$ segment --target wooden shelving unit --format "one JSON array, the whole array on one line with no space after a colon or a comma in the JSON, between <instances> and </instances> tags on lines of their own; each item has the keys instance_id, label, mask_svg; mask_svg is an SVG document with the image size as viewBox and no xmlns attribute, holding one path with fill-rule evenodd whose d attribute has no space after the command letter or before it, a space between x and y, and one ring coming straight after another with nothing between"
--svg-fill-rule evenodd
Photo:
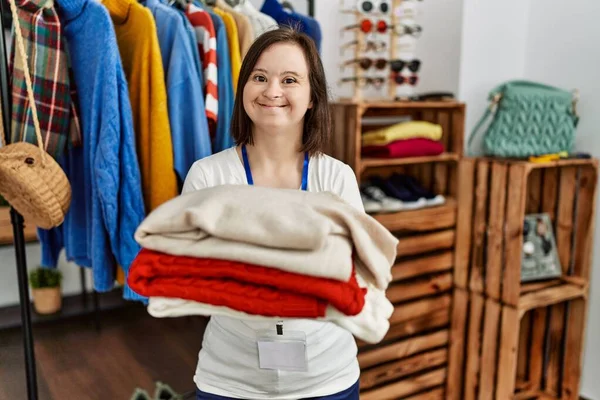
<instances>
[{"instance_id":1,"label":"wooden shelving unit","mask_svg":"<svg viewBox=\"0 0 600 400\"><path fill-rule=\"evenodd\" d=\"M480 158L461 160L459 170L462 186L457 197L459 228L456 244L452 322L446 399L578 399L590 272L590 264L594 226L598 162L594 159L575 159L544 163ZM523 223L525 215L542 212L548 213L551 219L562 271L561 278L525 283L521 282L521 261L523 242Z\"/></svg>"},{"instance_id":2,"label":"wooden shelving unit","mask_svg":"<svg viewBox=\"0 0 600 400\"><path fill-rule=\"evenodd\" d=\"M6 206L7 207L0 207L0 245L13 245L13 226L11 222L10 211L10 207ZM37 230L35 225L29 223L26 219L24 222L24 238L26 242L30 242L37 241Z\"/></svg>"},{"instance_id":3,"label":"wooden shelving unit","mask_svg":"<svg viewBox=\"0 0 600 400\"><path fill-rule=\"evenodd\" d=\"M391 213L373 214L375 218L399 238L396 262L392 269L393 283L388 287L387 296L396 308L390 320L390 329L382 342L376 345L359 342L359 363L361 367L361 400L404 399L422 400L443 398L448 374L451 310L454 280L453 275L459 206L456 199L459 184L458 175L458 162L462 156L464 128L464 104L452 101L428 102L402 102L380 101L356 102L343 101L333 104L334 134L328 153L352 166L360 182L373 174L384 177L394 172L404 173L415 177L428 189L445 196L446 202L442 205ZM416 157L397 159L383 159L365 158L361 157L361 134L391 123L378 125L377 119L381 117L408 117L414 120L423 120L441 124L443 132L442 140L447 152L435 157Z\"/></svg>"}]
</instances>

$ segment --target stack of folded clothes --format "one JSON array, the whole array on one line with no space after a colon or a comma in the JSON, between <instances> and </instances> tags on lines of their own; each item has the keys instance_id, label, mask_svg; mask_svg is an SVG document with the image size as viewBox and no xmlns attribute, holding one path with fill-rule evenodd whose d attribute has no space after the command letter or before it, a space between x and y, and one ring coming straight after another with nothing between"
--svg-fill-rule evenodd
<instances>
[{"instance_id":1,"label":"stack of folded clothes","mask_svg":"<svg viewBox=\"0 0 600 400\"><path fill-rule=\"evenodd\" d=\"M439 155L445 151L444 145L440 141L442 134L442 126L424 121L406 121L376 130L367 132L362 135L362 155L367 157L382 158L400 158L426 156Z\"/></svg>"},{"instance_id":2,"label":"stack of folded clothes","mask_svg":"<svg viewBox=\"0 0 600 400\"><path fill-rule=\"evenodd\" d=\"M377 213L394 212L417 209L444 204L446 198L442 195L437 195L421 186L414 177L396 173L385 179L377 176L370 177L365 183L361 185L361 193L363 204L367 213Z\"/></svg>"},{"instance_id":3,"label":"stack of folded clothes","mask_svg":"<svg viewBox=\"0 0 600 400\"><path fill-rule=\"evenodd\" d=\"M134 291L149 298L148 312L155 317L170 317L190 315L222 315L244 319L285 318L311 318L331 321L348 330L360 339L373 343L381 341L388 329L393 307L384 294L392 278L391 267L395 260L397 239L372 217L357 210L332 193L324 192L318 193L240 185L225 185L184 194L164 204L152 212L140 225L134 236L142 248L129 270L128 283Z\"/></svg>"}]
</instances>

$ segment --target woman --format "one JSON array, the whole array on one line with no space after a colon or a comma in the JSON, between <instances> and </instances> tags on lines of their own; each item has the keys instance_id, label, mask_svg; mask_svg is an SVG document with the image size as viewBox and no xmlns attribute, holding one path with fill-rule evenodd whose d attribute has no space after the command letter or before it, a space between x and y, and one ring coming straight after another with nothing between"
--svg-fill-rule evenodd
<instances>
[{"instance_id":1,"label":"woman","mask_svg":"<svg viewBox=\"0 0 600 400\"><path fill-rule=\"evenodd\" d=\"M190 170L183 188L184 192L225 184L251 184L271 187L334 192L363 212L359 189L355 175L349 166L320 152L327 142L331 127L325 75L316 47L310 38L289 28L281 28L263 34L251 46L241 68L232 124L232 133L237 146L196 162ZM297 333L306 339L306 358L299 370L264 369L260 367L258 343L262 332L275 329L276 321L247 321L214 315L210 320L206 329L194 380L198 389L198 399L242 398L247 399L358 399L359 366L357 360L357 348L353 335L332 323L306 319L285 321L283 329L288 333Z\"/></svg>"}]
</instances>

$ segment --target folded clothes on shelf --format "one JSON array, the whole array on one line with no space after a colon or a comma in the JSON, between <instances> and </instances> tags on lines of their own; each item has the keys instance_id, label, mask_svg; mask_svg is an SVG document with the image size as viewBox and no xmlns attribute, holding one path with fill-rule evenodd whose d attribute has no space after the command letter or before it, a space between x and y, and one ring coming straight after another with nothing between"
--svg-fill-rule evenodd
<instances>
[{"instance_id":1,"label":"folded clothes on shelf","mask_svg":"<svg viewBox=\"0 0 600 400\"><path fill-rule=\"evenodd\" d=\"M412 210L444 204L446 198L442 195L437 195L423 187L414 177L396 173L387 178L375 176L371 178L361 186L361 196L363 200L363 204L367 213L373 213L394 212Z\"/></svg>"},{"instance_id":2,"label":"folded clothes on shelf","mask_svg":"<svg viewBox=\"0 0 600 400\"><path fill-rule=\"evenodd\" d=\"M439 141L423 138L400 139L385 145L371 145L362 147L362 156L381 158L403 158L410 157L433 156L441 154L445 151L444 145Z\"/></svg>"},{"instance_id":3,"label":"folded clothes on shelf","mask_svg":"<svg viewBox=\"0 0 600 400\"><path fill-rule=\"evenodd\" d=\"M404 121L399 123L375 130L366 132L362 136L362 146L380 146L389 144L395 141L408 139L419 138L429 139L435 141L439 141L442 137L443 132L441 125L425 121Z\"/></svg>"}]
</instances>

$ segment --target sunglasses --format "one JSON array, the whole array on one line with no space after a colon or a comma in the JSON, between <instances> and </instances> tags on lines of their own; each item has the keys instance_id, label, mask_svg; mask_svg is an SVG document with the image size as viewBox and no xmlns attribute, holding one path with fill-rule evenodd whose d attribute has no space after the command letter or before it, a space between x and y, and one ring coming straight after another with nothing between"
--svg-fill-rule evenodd
<instances>
[{"instance_id":1,"label":"sunglasses","mask_svg":"<svg viewBox=\"0 0 600 400\"><path fill-rule=\"evenodd\" d=\"M423 30L421 26L419 25L412 25L412 26L401 24L397 24L399 25L395 25L393 29L393 33L399 36L407 35L411 35L415 37L419 37L421 34Z\"/></svg>"},{"instance_id":2,"label":"sunglasses","mask_svg":"<svg viewBox=\"0 0 600 400\"><path fill-rule=\"evenodd\" d=\"M383 14L387 14L390 9L390 5L388 0L358 0L356 5L358 12L363 13L370 13L379 12Z\"/></svg>"},{"instance_id":3,"label":"sunglasses","mask_svg":"<svg viewBox=\"0 0 600 400\"><path fill-rule=\"evenodd\" d=\"M358 28L365 33L370 33L374 31L381 33L385 33L389 26L385 20L379 20L375 23L368 19L363 19L359 24L355 24L344 27L343 30L349 30Z\"/></svg>"},{"instance_id":4,"label":"sunglasses","mask_svg":"<svg viewBox=\"0 0 600 400\"><path fill-rule=\"evenodd\" d=\"M400 73L393 73L391 77L394 82L398 85L402 85L406 84L413 85L413 86L417 84L418 80L418 76L416 75L409 75L409 76L398 74Z\"/></svg>"},{"instance_id":5,"label":"sunglasses","mask_svg":"<svg viewBox=\"0 0 600 400\"><path fill-rule=\"evenodd\" d=\"M384 51L387 47L387 43L384 41L372 41L370 40L360 46L358 40L354 40L341 46L341 52L348 48L353 46L357 46L358 50L364 52L372 50L377 52Z\"/></svg>"},{"instance_id":6,"label":"sunglasses","mask_svg":"<svg viewBox=\"0 0 600 400\"><path fill-rule=\"evenodd\" d=\"M385 69L388 64L388 60L382 59L384 58L373 59L366 57L356 59L347 61L343 65L343 67L353 64L357 63L363 70L367 70L373 67L376 69L381 70Z\"/></svg>"},{"instance_id":7,"label":"sunglasses","mask_svg":"<svg viewBox=\"0 0 600 400\"><path fill-rule=\"evenodd\" d=\"M395 72L400 72L406 67L412 72L416 73L419 69L422 62L418 59L414 59L409 61L398 59L390 61L390 69Z\"/></svg>"},{"instance_id":8,"label":"sunglasses","mask_svg":"<svg viewBox=\"0 0 600 400\"><path fill-rule=\"evenodd\" d=\"M340 83L353 82L357 83L361 87L367 86L371 85L377 89L381 88L385 83L386 79L382 77L358 77L346 77L340 79Z\"/></svg>"}]
</instances>

